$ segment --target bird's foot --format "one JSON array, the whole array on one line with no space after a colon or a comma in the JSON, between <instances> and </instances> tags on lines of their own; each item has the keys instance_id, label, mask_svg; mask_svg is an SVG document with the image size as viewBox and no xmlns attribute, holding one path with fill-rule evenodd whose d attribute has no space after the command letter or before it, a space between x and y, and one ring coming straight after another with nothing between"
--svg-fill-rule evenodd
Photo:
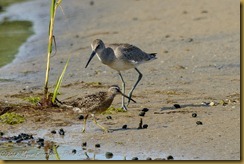
<instances>
[{"instance_id":1,"label":"bird's foot","mask_svg":"<svg viewBox=\"0 0 244 164\"><path fill-rule=\"evenodd\" d=\"M126 106L124 105L123 104L121 108L125 111L127 111L128 110Z\"/></svg>"}]
</instances>

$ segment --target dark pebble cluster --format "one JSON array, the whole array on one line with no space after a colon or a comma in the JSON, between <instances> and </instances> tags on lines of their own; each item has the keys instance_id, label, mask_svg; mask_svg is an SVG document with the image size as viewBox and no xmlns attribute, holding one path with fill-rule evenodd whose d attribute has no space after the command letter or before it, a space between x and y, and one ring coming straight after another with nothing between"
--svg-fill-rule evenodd
<instances>
[{"instance_id":1,"label":"dark pebble cluster","mask_svg":"<svg viewBox=\"0 0 244 164\"><path fill-rule=\"evenodd\" d=\"M60 136L61 135L65 135L65 131L61 128L59 131Z\"/></svg>"},{"instance_id":2,"label":"dark pebble cluster","mask_svg":"<svg viewBox=\"0 0 244 164\"><path fill-rule=\"evenodd\" d=\"M44 139L42 138L38 138L36 142L38 144L39 148L42 147L44 147Z\"/></svg>"},{"instance_id":3,"label":"dark pebble cluster","mask_svg":"<svg viewBox=\"0 0 244 164\"><path fill-rule=\"evenodd\" d=\"M139 116L145 116L146 112L150 111L149 110L148 108L143 108L139 114Z\"/></svg>"},{"instance_id":4,"label":"dark pebble cluster","mask_svg":"<svg viewBox=\"0 0 244 164\"><path fill-rule=\"evenodd\" d=\"M34 139L33 136L25 133L20 133L20 134L16 136L6 137L1 137L0 140L3 141L13 142L20 143L20 142L29 140ZM2 132L1 136L4 135Z\"/></svg>"}]
</instances>

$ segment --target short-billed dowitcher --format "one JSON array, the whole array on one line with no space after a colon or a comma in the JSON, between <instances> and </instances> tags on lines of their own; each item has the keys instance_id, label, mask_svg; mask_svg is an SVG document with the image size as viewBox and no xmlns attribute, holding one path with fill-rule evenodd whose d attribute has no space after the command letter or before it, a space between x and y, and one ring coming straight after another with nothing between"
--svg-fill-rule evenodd
<instances>
[{"instance_id":1,"label":"short-billed dowitcher","mask_svg":"<svg viewBox=\"0 0 244 164\"><path fill-rule=\"evenodd\" d=\"M133 92L136 87L141 79L143 75L142 74L137 68L138 65L156 59L156 53L147 53L143 51L137 47L129 44L116 44L118 43L113 44L105 45L103 41L99 39L97 39L93 41L91 45L92 49L92 53L85 67L86 68L89 64L93 57L97 54L98 59L104 64L117 71L119 75L122 82L122 88L124 95L125 93L125 84L124 80L120 71L127 70L133 68L137 71L139 75L137 80L136 82L130 91L128 95L129 98L131 98ZM124 110L128 110L127 109L124 103L124 97L122 97L122 107ZM131 99L129 99L127 105L129 105Z\"/></svg>"},{"instance_id":2,"label":"short-billed dowitcher","mask_svg":"<svg viewBox=\"0 0 244 164\"><path fill-rule=\"evenodd\" d=\"M78 108L78 112L81 113L85 114L84 119L84 127L82 131L83 132L85 132L86 128L86 122L89 115L93 116L93 120L97 126L98 125L101 128L106 132L108 132L108 130L104 127L99 124L98 124L96 119L95 114L99 114L105 111L109 108L113 101L115 96L119 94L129 99L134 102L136 102L136 101L123 94L120 90L120 88L116 85L114 85L110 87L107 92L99 92L94 94L88 95L84 97L78 98L74 101L71 101L73 102L68 104L72 106L72 107L76 107Z\"/></svg>"}]
</instances>

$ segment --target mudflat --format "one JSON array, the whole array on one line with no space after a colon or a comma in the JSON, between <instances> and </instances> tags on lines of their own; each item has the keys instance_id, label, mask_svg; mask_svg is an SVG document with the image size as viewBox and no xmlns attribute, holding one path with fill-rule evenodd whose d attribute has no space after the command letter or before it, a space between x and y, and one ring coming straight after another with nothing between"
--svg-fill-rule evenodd
<instances>
[{"instance_id":1,"label":"mudflat","mask_svg":"<svg viewBox=\"0 0 244 164\"><path fill-rule=\"evenodd\" d=\"M57 45L57 54L51 58L51 66L49 86L51 92L67 60L70 56L70 62L60 90L59 100L63 101L72 99L101 91L105 91L113 84L122 85L117 72L104 65L95 57L86 69L84 68L91 52L90 44L95 39L101 39L106 43L129 43L139 47L146 52L157 53L157 60L142 65L138 67L144 76L132 95L137 102L129 105L127 112L99 115L99 123L115 131L111 133L104 133L89 120L86 133L81 133L83 122L78 119L79 115L68 110L56 109L35 110L19 108L14 111L25 116L26 122L16 125L0 124L1 130L9 134L24 132L29 132L49 138L51 129L64 128L69 137L64 137L61 144L80 145L84 142L92 144L101 143L101 151L111 151L115 154L142 159L149 157L156 158L167 158L170 154L177 160L240 160L240 20L239 1L225 0L219 1L207 0L203 1L187 0L153 0L149 1L135 0L125 0L121 1L107 0L85 1L74 0L61 2L64 15L59 9L56 16L54 33ZM49 2L37 0L11 6L4 15L14 19L26 19L34 22L35 34L21 47L15 60L0 69L1 86L0 91L0 100L3 104L10 103L19 104L26 103L25 97L42 95L45 75L48 26L49 20ZM122 72L126 85L127 94L137 79L138 74L134 69ZM121 98L117 96L112 105L117 108L121 106ZM148 127L143 129L137 129L141 118ZM138 116L143 108L149 109L144 116ZM24 12L27 6L30 10L27 15L18 13ZM178 104L181 108L176 108L174 104ZM122 125L127 125L127 129L123 129ZM106 119L109 114L113 119Z\"/></svg>"}]
</instances>

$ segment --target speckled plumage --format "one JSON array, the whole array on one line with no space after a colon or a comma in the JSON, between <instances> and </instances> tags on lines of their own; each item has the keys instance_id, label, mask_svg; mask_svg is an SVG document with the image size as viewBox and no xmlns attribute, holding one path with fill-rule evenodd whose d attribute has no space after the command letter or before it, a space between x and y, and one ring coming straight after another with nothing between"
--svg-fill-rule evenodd
<instances>
[{"instance_id":1,"label":"speckled plumage","mask_svg":"<svg viewBox=\"0 0 244 164\"><path fill-rule=\"evenodd\" d=\"M110 87L107 92L99 92L94 94L88 95L84 97L78 98L75 100L71 102L66 102L65 104L78 108L78 113L82 113L85 114L84 121L84 127L82 131L85 132L86 122L87 119L90 114L94 119L95 124L102 128L103 130L107 132L108 130L96 122L95 114L99 114L105 111L109 108L113 101L116 95L119 94L126 97L130 99L130 98L125 95L122 93L121 93L120 88L116 85L114 85ZM131 100L134 102L135 102L132 98Z\"/></svg>"}]
</instances>

